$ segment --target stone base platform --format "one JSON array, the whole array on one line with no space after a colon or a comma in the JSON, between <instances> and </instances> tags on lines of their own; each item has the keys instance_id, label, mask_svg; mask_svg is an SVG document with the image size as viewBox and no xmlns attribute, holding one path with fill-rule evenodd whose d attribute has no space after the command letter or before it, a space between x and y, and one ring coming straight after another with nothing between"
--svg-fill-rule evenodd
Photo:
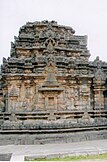
<instances>
[{"instance_id":1,"label":"stone base platform","mask_svg":"<svg viewBox=\"0 0 107 162\"><path fill-rule=\"evenodd\" d=\"M18 113L14 114L10 113L1 113L0 124L0 145L13 145L11 144L20 145L32 145L37 144L58 143L64 143L75 142L91 140L103 139L107 139L107 112L103 111L99 111L85 112L79 112L73 111L71 112L39 112L31 113L33 112L23 113Z\"/></svg>"},{"instance_id":2,"label":"stone base platform","mask_svg":"<svg viewBox=\"0 0 107 162\"><path fill-rule=\"evenodd\" d=\"M107 139L107 130L103 129L101 130L93 130L83 131L74 132L76 131L70 132L52 132L47 132L35 133L31 131L13 132L1 132L0 135L0 145L13 145L11 144L20 145L28 145L41 144L58 143L63 143L76 142L92 140Z\"/></svg>"}]
</instances>

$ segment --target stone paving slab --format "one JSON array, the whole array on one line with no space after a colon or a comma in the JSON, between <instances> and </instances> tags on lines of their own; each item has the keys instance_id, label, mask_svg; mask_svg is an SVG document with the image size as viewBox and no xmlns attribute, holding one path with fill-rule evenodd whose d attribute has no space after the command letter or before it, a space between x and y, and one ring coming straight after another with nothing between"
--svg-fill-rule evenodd
<instances>
[{"instance_id":1,"label":"stone paving slab","mask_svg":"<svg viewBox=\"0 0 107 162\"><path fill-rule=\"evenodd\" d=\"M10 145L0 146L0 153L5 154L12 153L11 161L24 161L24 157L26 156L33 157L46 157L44 156L50 157L54 157L54 156L58 157L62 157L66 155L66 156L73 155L73 156L94 154L106 153L107 151L107 140L97 140L93 141L89 141L68 143L53 144L35 145Z\"/></svg>"}]
</instances>

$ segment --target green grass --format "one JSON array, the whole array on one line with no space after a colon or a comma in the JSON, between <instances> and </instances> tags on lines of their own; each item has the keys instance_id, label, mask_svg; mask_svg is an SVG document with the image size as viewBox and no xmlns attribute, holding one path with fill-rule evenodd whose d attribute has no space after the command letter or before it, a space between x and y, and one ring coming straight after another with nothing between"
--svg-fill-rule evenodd
<instances>
[{"instance_id":1,"label":"green grass","mask_svg":"<svg viewBox=\"0 0 107 162\"><path fill-rule=\"evenodd\" d=\"M98 160L96 159L101 160L107 160L107 153L103 153L105 154L93 155L87 155L73 156L66 156L63 158L39 158L32 160L33 162L36 161L75 161L88 160Z\"/></svg>"}]
</instances>

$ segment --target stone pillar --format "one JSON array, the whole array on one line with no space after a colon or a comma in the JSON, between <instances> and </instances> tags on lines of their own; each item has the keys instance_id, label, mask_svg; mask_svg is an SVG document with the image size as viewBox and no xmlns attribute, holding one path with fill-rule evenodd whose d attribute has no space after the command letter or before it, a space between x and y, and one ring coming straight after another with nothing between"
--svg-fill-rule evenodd
<instances>
[{"instance_id":1,"label":"stone pillar","mask_svg":"<svg viewBox=\"0 0 107 162\"><path fill-rule=\"evenodd\" d=\"M34 105L34 109L36 109L37 111L38 107L39 95L38 88L39 90L39 86L37 82L35 80L35 94Z\"/></svg>"},{"instance_id":2,"label":"stone pillar","mask_svg":"<svg viewBox=\"0 0 107 162\"><path fill-rule=\"evenodd\" d=\"M5 97L4 101L5 99L5 110L7 113L8 109L8 94L6 94Z\"/></svg>"},{"instance_id":3,"label":"stone pillar","mask_svg":"<svg viewBox=\"0 0 107 162\"><path fill-rule=\"evenodd\" d=\"M3 92L4 100L4 108L7 113L8 110L8 102L9 98L8 93L8 88L6 88L8 87L4 88Z\"/></svg>"},{"instance_id":4,"label":"stone pillar","mask_svg":"<svg viewBox=\"0 0 107 162\"><path fill-rule=\"evenodd\" d=\"M47 110L48 106L48 96L45 96L45 110Z\"/></svg>"},{"instance_id":5,"label":"stone pillar","mask_svg":"<svg viewBox=\"0 0 107 162\"><path fill-rule=\"evenodd\" d=\"M74 108L74 103L75 97L74 90L74 86L70 86L70 94L71 106L72 111Z\"/></svg>"},{"instance_id":6,"label":"stone pillar","mask_svg":"<svg viewBox=\"0 0 107 162\"><path fill-rule=\"evenodd\" d=\"M17 110L19 110L20 106L20 100L21 96L20 92L21 90L22 80L18 80L17 83L18 93L17 106ZM19 77L19 79L20 79L20 78Z\"/></svg>"},{"instance_id":7,"label":"stone pillar","mask_svg":"<svg viewBox=\"0 0 107 162\"><path fill-rule=\"evenodd\" d=\"M92 109L91 105L91 101L90 94L91 94L90 90L91 84L91 80L88 80L87 83L87 97L88 95L87 104L87 108L88 110Z\"/></svg>"},{"instance_id":8,"label":"stone pillar","mask_svg":"<svg viewBox=\"0 0 107 162\"><path fill-rule=\"evenodd\" d=\"M54 98L54 107L56 111L57 109L57 94Z\"/></svg>"},{"instance_id":9,"label":"stone pillar","mask_svg":"<svg viewBox=\"0 0 107 162\"><path fill-rule=\"evenodd\" d=\"M85 79L85 80L80 81L80 91L79 95L80 101L80 109L86 109L86 107L89 111L90 107L90 81L89 81Z\"/></svg>"},{"instance_id":10,"label":"stone pillar","mask_svg":"<svg viewBox=\"0 0 107 162\"><path fill-rule=\"evenodd\" d=\"M103 93L104 89L103 84L102 85L100 81L99 85L96 81L96 83L94 83L94 95L95 105L94 109L104 109L104 97Z\"/></svg>"}]
</instances>

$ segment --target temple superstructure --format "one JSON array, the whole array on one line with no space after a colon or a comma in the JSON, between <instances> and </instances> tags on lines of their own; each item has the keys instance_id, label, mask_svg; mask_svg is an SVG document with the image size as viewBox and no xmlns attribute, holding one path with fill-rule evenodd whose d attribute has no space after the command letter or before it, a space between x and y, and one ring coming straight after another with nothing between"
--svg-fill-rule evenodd
<instances>
[{"instance_id":1,"label":"temple superstructure","mask_svg":"<svg viewBox=\"0 0 107 162\"><path fill-rule=\"evenodd\" d=\"M60 123L60 119L62 124L63 129L63 122L69 121L72 123L76 123L76 127L78 127L78 122L84 121L85 119L94 123L98 119L103 119L106 124L107 104L107 63L102 61L98 57L93 61L89 61L90 54L87 48L87 36L81 36L75 35L75 31L71 27L59 25L54 21L44 21L40 22L29 22L25 25L20 28L18 37L15 37L15 41L11 43L11 49L9 58L3 58L3 64L1 65L0 80L0 102L1 120L4 114L4 119L2 120L1 129L5 129L12 130L11 123L13 121L18 121L16 125L13 126L15 130L20 129L19 125L23 126L23 129L26 129L26 123L23 123L28 119L33 120L33 128L36 129L34 122L39 120L48 121L48 125L53 121ZM27 129L31 129L30 125ZM20 120L20 124L17 124ZM72 124L69 126L72 127Z\"/></svg>"}]
</instances>

